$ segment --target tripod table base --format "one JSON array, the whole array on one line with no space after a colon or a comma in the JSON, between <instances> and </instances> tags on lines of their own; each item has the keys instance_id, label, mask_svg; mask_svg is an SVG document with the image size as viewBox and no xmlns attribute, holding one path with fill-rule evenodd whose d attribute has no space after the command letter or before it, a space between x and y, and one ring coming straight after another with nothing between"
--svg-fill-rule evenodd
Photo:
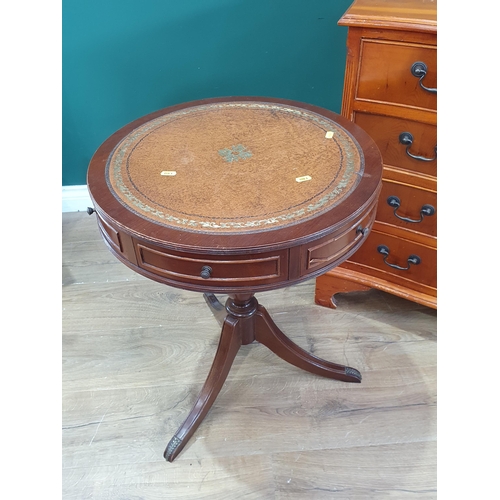
<instances>
[{"instance_id":1,"label":"tripod table base","mask_svg":"<svg viewBox=\"0 0 500 500\"><path fill-rule=\"evenodd\" d=\"M204 294L205 299L217 320L222 324L222 331L217 351L209 374L194 406L186 419L170 441L164 453L165 460L171 462L178 456L198 427L216 399L226 379L240 346L249 344L255 341L262 343L282 359L295 366L314 374L346 382L361 383L361 373L354 368L333 363L319 358L307 352L290 340L276 325L264 307L260 305L253 294L246 294L236 295L228 299L224 308L213 294Z\"/></svg>"}]
</instances>

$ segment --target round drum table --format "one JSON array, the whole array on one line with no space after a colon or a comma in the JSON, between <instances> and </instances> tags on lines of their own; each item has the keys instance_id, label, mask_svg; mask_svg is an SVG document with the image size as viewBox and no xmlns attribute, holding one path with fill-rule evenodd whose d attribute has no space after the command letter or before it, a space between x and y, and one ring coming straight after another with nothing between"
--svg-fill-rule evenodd
<instances>
[{"instance_id":1,"label":"round drum table","mask_svg":"<svg viewBox=\"0 0 500 500\"><path fill-rule=\"evenodd\" d=\"M275 324L264 307L254 297L255 292L283 287L320 275L348 258L363 243L374 221L378 197L381 188L382 162L378 149L369 136L353 123L330 111L298 102L266 98L238 97L210 99L182 104L152 113L125 126L102 144L91 160L88 171L88 186L99 228L111 252L122 262L141 275L168 285L201 292L222 327L220 341L211 370L193 409L167 446L164 456L170 462L179 454L213 404L226 378L240 346L259 341L289 363L315 374L347 382L361 382L359 370L316 358L293 343ZM215 292L229 295L224 307L215 296Z\"/></svg>"}]
</instances>

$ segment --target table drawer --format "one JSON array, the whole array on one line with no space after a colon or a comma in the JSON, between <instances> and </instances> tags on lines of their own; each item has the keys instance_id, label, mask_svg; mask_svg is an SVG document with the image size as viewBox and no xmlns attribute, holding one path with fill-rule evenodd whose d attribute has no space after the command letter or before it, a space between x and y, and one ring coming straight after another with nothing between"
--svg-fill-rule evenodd
<instances>
[{"instance_id":1,"label":"table drawer","mask_svg":"<svg viewBox=\"0 0 500 500\"><path fill-rule=\"evenodd\" d=\"M437 284L437 249L374 230L372 230L365 243L348 261L360 264L373 276L418 290L421 283L427 287L436 288ZM385 247L386 251L381 247Z\"/></svg>"},{"instance_id":2,"label":"table drawer","mask_svg":"<svg viewBox=\"0 0 500 500\"><path fill-rule=\"evenodd\" d=\"M437 193L420 187L404 184L388 179L384 179L377 212L377 220L383 222L414 231L437 237Z\"/></svg>"},{"instance_id":3,"label":"table drawer","mask_svg":"<svg viewBox=\"0 0 500 500\"><path fill-rule=\"evenodd\" d=\"M172 281L186 283L195 283L221 286L241 286L247 282L249 286L267 284L282 280L288 276L288 250L259 254L253 254L242 256L208 256L204 257L196 254L184 253L169 250L142 243L136 242L136 254L139 267L156 275L162 276Z\"/></svg>"},{"instance_id":4,"label":"table drawer","mask_svg":"<svg viewBox=\"0 0 500 500\"><path fill-rule=\"evenodd\" d=\"M363 242L367 237L368 232L371 228L374 222L378 204L374 203L370 210L364 216L353 222L351 226L337 234L332 234L318 239L309 243L302 245L300 258L301 266L300 275L304 276L308 274L315 273L319 270L324 268L325 270L335 265L339 260L344 259L349 254L355 251Z\"/></svg>"},{"instance_id":5,"label":"table drawer","mask_svg":"<svg viewBox=\"0 0 500 500\"><path fill-rule=\"evenodd\" d=\"M358 78L358 83L355 98L360 99L408 106L430 110L436 110L437 94L426 90L421 87L420 83L428 88L437 88L437 51L435 46L414 44L383 40L362 39L361 46L361 57ZM424 63L426 67L425 75L420 81L420 76L414 76L411 70L414 63Z\"/></svg>"},{"instance_id":6,"label":"table drawer","mask_svg":"<svg viewBox=\"0 0 500 500\"><path fill-rule=\"evenodd\" d=\"M109 224L96 212L98 226L104 239L113 250L121 255L123 252L123 248L120 233Z\"/></svg>"},{"instance_id":7,"label":"table drawer","mask_svg":"<svg viewBox=\"0 0 500 500\"><path fill-rule=\"evenodd\" d=\"M356 112L354 119L355 123L365 130L375 141L382 155L384 164L434 176L437 176L437 130L435 125L408 120L385 116ZM401 142L400 137L405 133L411 135L412 139L411 144Z\"/></svg>"}]
</instances>

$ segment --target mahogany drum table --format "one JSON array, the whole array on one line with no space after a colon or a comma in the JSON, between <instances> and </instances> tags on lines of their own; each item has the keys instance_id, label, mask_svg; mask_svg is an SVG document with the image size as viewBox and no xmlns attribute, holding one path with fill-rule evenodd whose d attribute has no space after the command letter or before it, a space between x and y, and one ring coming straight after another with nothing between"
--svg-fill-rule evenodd
<instances>
[{"instance_id":1,"label":"mahogany drum table","mask_svg":"<svg viewBox=\"0 0 500 500\"><path fill-rule=\"evenodd\" d=\"M312 105L276 99L248 97L210 99L182 104L152 113L125 126L102 144L91 160L88 171L88 187L94 206L100 231L111 252L122 262L141 275L168 285L201 292L222 328L219 345L209 375L193 408L166 448L164 456L170 462L179 454L213 404L226 378L240 346L258 341L291 364L315 374L347 382L361 382L359 370L317 358L296 345L281 332L254 295L258 291L276 289L318 276L347 259L363 243L374 221L382 174L382 160L375 143L355 124L332 112ZM229 296L224 307L215 296L217 292Z\"/></svg>"}]
</instances>

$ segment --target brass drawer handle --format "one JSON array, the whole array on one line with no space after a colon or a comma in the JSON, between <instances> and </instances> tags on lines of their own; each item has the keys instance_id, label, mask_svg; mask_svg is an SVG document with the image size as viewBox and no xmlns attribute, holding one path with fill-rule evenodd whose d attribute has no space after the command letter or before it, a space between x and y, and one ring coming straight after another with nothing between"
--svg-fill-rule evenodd
<instances>
[{"instance_id":1,"label":"brass drawer handle","mask_svg":"<svg viewBox=\"0 0 500 500\"><path fill-rule=\"evenodd\" d=\"M427 65L421 61L417 61L412 65L411 70L412 75L419 78L419 84L422 89L430 93L437 94L437 88L430 88L423 85L422 81L427 73Z\"/></svg>"},{"instance_id":2,"label":"brass drawer handle","mask_svg":"<svg viewBox=\"0 0 500 500\"><path fill-rule=\"evenodd\" d=\"M410 157L416 160L428 162L435 161L437 158L437 144L434 148L435 154L433 158L429 158L412 154L409 150L413 142L413 137L411 133L407 132L402 132L399 136L399 142L406 146L406 154Z\"/></svg>"},{"instance_id":3,"label":"brass drawer handle","mask_svg":"<svg viewBox=\"0 0 500 500\"><path fill-rule=\"evenodd\" d=\"M203 266L201 270L200 276L204 279L207 279L211 277L212 269L210 266Z\"/></svg>"},{"instance_id":4,"label":"brass drawer handle","mask_svg":"<svg viewBox=\"0 0 500 500\"><path fill-rule=\"evenodd\" d=\"M401 220L406 222L413 223L418 223L422 222L425 216L431 216L435 214L435 209L432 205L428 204L423 205L420 211L420 219L418 220L412 219L398 215L397 211L400 206L400 199L396 196L389 196L387 200L388 205L394 208L393 212L396 217Z\"/></svg>"},{"instance_id":5,"label":"brass drawer handle","mask_svg":"<svg viewBox=\"0 0 500 500\"><path fill-rule=\"evenodd\" d=\"M417 265L421 263L420 257L416 255L410 255L407 260L408 264L408 267L403 267L387 262L387 258L389 255L389 248L384 245L379 245L377 248L378 253L382 254L384 256L383 260L385 264L392 268L400 270L409 270L411 265Z\"/></svg>"}]
</instances>

